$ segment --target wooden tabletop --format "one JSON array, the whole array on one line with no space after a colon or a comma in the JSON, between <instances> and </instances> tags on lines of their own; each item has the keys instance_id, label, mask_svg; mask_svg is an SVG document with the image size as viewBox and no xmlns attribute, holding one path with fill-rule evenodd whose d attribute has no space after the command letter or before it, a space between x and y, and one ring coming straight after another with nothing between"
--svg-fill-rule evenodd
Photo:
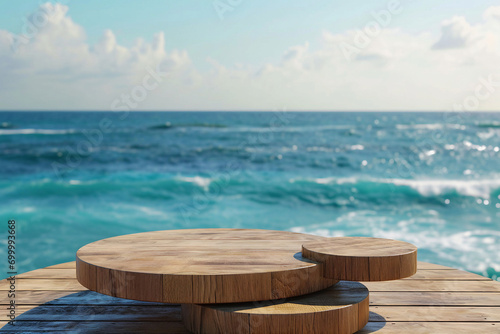
<instances>
[{"instance_id":1,"label":"wooden tabletop","mask_svg":"<svg viewBox=\"0 0 500 334\"><path fill-rule=\"evenodd\" d=\"M370 317L367 325L359 334L373 333L382 334L405 333L450 333L454 334L487 333L500 333L500 283L487 278L463 271L427 263L419 263L417 273L410 278L386 282L368 282L363 284L370 290ZM54 333L64 332L125 333L189 333L182 324L180 305L152 303L115 298L89 291L75 280L75 261L29 272L18 276L16 283L16 328L7 324L7 312L2 312L0 324L3 332L11 333L23 331L33 333L49 332ZM6 309L10 301L7 295L9 283L3 279L0 283L0 304L2 309Z\"/></svg>"},{"instance_id":2,"label":"wooden tabletop","mask_svg":"<svg viewBox=\"0 0 500 334\"><path fill-rule=\"evenodd\" d=\"M318 291L335 284L336 280L325 278L320 265L301 256L301 245L306 242L323 240L323 237L282 231L234 229L194 229L159 231L127 235L97 241L81 248L77 253L77 277L80 283L91 290L117 297L146 301L181 303L214 303L256 301L285 298Z\"/></svg>"}]
</instances>

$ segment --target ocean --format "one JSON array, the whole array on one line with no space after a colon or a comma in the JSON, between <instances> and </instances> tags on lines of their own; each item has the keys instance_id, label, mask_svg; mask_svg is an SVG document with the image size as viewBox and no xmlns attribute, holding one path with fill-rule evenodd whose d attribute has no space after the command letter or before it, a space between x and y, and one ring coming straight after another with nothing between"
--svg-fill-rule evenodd
<instances>
[{"instance_id":1,"label":"ocean","mask_svg":"<svg viewBox=\"0 0 500 334\"><path fill-rule=\"evenodd\" d=\"M310 233L326 236L369 236L398 239L414 243L419 249L419 260L460 268L496 279L500 274L500 113L431 113L395 112L334 113L274 111L265 112L0 112L0 215L4 221L0 250L2 278L7 277L7 220L16 220L16 268L19 273L75 259L75 252L83 245L106 237L152 230L221 227L270 229Z\"/></svg>"}]
</instances>

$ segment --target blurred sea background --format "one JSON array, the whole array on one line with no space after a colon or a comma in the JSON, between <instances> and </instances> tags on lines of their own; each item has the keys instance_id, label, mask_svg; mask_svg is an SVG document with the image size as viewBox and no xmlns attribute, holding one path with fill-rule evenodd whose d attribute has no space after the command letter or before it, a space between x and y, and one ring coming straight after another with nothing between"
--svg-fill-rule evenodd
<instances>
[{"instance_id":1,"label":"blurred sea background","mask_svg":"<svg viewBox=\"0 0 500 334\"><path fill-rule=\"evenodd\" d=\"M0 215L4 220L0 250L2 277L7 277L7 219L15 219L17 240L16 259L19 273L75 259L75 252L83 245L106 237L152 230L219 227L271 229L310 233L326 236L370 236L405 240L419 246L419 260L460 268L497 279L500 274L500 113L422 113L404 112L328 113L268 112L0 112Z\"/></svg>"}]
</instances>

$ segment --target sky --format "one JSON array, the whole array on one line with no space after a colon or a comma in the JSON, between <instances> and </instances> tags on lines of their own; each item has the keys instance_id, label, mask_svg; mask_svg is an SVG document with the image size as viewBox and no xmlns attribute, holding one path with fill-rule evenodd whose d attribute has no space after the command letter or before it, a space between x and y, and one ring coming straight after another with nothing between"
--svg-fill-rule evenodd
<instances>
[{"instance_id":1,"label":"sky","mask_svg":"<svg viewBox=\"0 0 500 334\"><path fill-rule=\"evenodd\" d=\"M311 1L211 0L197 1L65 0L48 2L32 0L0 0L3 9L0 13L0 110L204 110L399 111L500 111L500 6L497 0L429 0Z\"/></svg>"}]
</instances>

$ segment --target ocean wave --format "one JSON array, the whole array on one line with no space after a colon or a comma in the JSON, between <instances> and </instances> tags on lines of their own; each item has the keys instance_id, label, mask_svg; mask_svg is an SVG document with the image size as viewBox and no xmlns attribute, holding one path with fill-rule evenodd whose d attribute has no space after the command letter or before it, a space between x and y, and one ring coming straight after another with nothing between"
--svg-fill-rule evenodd
<instances>
[{"instance_id":1,"label":"ocean wave","mask_svg":"<svg viewBox=\"0 0 500 334\"><path fill-rule=\"evenodd\" d=\"M146 129L153 130L165 130L173 128L172 124L169 122L165 122L167 123L151 126Z\"/></svg>"},{"instance_id":2,"label":"ocean wave","mask_svg":"<svg viewBox=\"0 0 500 334\"><path fill-rule=\"evenodd\" d=\"M499 206L497 199L500 194L500 180L421 180L399 179L360 179L356 177L336 178L332 177L304 179L303 178L274 180L259 179L222 175L205 176L201 175L174 175L166 177L153 174L134 176L120 176L119 178L86 180L73 176L64 181L49 179L39 181L14 183L4 189L3 195L22 198L27 197L50 196L60 197L73 196L95 196L96 193L129 198L165 199L172 200L182 197L190 197L207 192L228 196L238 194L255 203L290 205L303 204L321 207L372 209L376 207L410 205L429 203L440 206L467 202L480 204L485 208L490 207L494 208Z\"/></svg>"},{"instance_id":3,"label":"ocean wave","mask_svg":"<svg viewBox=\"0 0 500 334\"><path fill-rule=\"evenodd\" d=\"M500 128L500 122L489 122L487 123L480 123L476 124L477 127L482 128Z\"/></svg>"},{"instance_id":4,"label":"ocean wave","mask_svg":"<svg viewBox=\"0 0 500 334\"><path fill-rule=\"evenodd\" d=\"M334 147L316 146L308 147L307 146L306 151L311 152L331 152L352 151L360 151L365 150L365 146L360 144L359 144L354 145L340 146Z\"/></svg>"},{"instance_id":5,"label":"ocean wave","mask_svg":"<svg viewBox=\"0 0 500 334\"><path fill-rule=\"evenodd\" d=\"M112 192L125 190L123 195L132 195L146 192L153 196L167 194L191 195L197 191L207 191L214 187L218 187L223 183L225 188L230 192L235 192L256 201L262 201L285 202L292 199L322 206L332 203L342 206L347 198L351 202L382 203L389 201L397 200L402 202L419 198L424 199L437 200L442 203L447 199L456 200L460 198L472 198L481 199L481 203L495 203L492 199L500 195L500 179L464 180L431 179L427 180L377 178L369 179L361 179L357 177L338 178L334 177L316 178L292 178L287 181L279 180L257 180L246 177L209 176L193 175L182 175L163 177L153 174L140 176L106 179L88 180L72 177L65 181L49 179L13 184L9 191L30 196L50 194L60 196L65 196L70 193L89 194L97 192Z\"/></svg>"},{"instance_id":6,"label":"ocean wave","mask_svg":"<svg viewBox=\"0 0 500 334\"><path fill-rule=\"evenodd\" d=\"M480 145L474 144L468 141L464 141L463 143L465 147L472 150L476 150L480 152L485 151L488 147L485 145ZM490 148L494 149L493 147Z\"/></svg>"},{"instance_id":7,"label":"ocean wave","mask_svg":"<svg viewBox=\"0 0 500 334\"><path fill-rule=\"evenodd\" d=\"M14 128L14 125L12 123L6 122L1 122L0 124L0 128L3 129L10 129Z\"/></svg>"},{"instance_id":8,"label":"ocean wave","mask_svg":"<svg viewBox=\"0 0 500 334\"><path fill-rule=\"evenodd\" d=\"M416 191L421 195L425 197L432 197L456 194L469 197L477 197L485 199L490 199L493 194L500 191L500 179L470 180L429 179L427 180L397 179L359 179L354 177L348 178L340 178L331 177L327 178L321 178L301 180L291 179L290 182L293 183L300 181L307 181L323 185L334 184L341 185L348 184L357 186L359 188L367 190L377 188L381 186L388 186L404 187L412 189Z\"/></svg>"},{"instance_id":9,"label":"ocean wave","mask_svg":"<svg viewBox=\"0 0 500 334\"><path fill-rule=\"evenodd\" d=\"M397 124L396 127L399 130L409 130L413 129L418 130L440 130L445 128L449 129L464 130L466 129L466 126L461 124L451 124L435 123L432 123L428 124Z\"/></svg>"},{"instance_id":10,"label":"ocean wave","mask_svg":"<svg viewBox=\"0 0 500 334\"><path fill-rule=\"evenodd\" d=\"M354 151L357 150L363 150L366 148L362 145L358 144L356 145L354 145L350 146L350 150Z\"/></svg>"},{"instance_id":11,"label":"ocean wave","mask_svg":"<svg viewBox=\"0 0 500 334\"><path fill-rule=\"evenodd\" d=\"M223 124L207 123L201 123L175 124L175 125L169 122L165 123L148 127L147 129L152 130L166 130L176 128L225 128L228 126Z\"/></svg>"},{"instance_id":12,"label":"ocean wave","mask_svg":"<svg viewBox=\"0 0 500 334\"><path fill-rule=\"evenodd\" d=\"M73 134L78 132L78 130L74 129L4 129L0 129L0 135L50 135L54 135Z\"/></svg>"},{"instance_id":13,"label":"ocean wave","mask_svg":"<svg viewBox=\"0 0 500 334\"><path fill-rule=\"evenodd\" d=\"M196 176L192 177L178 177L178 181L179 180L186 182L195 184L204 189L208 189L208 188L210 184L213 180L211 178Z\"/></svg>"},{"instance_id":14,"label":"ocean wave","mask_svg":"<svg viewBox=\"0 0 500 334\"><path fill-rule=\"evenodd\" d=\"M305 149L309 152L333 152L334 150L333 148L327 147L322 147L314 146L312 147L308 147Z\"/></svg>"},{"instance_id":15,"label":"ocean wave","mask_svg":"<svg viewBox=\"0 0 500 334\"><path fill-rule=\"evenodd\" d=\"M353 135L354 133L353 126L349 125L320 125L284 126L237 126L239 125L230 126L222 124L210 123L203 123L173 124L169 122L152 126L146 128L149 130L166 130L175 129L198 128L203 128L207 130L213 130L218 132L239 133L291 133L310 132L334 130L349 130L346 134Z\"/></svg>"},{"instance_id":16,"label":"ocean wave","mask_svg":"<svg viewBox=\"0 0 500 334\"><path fill-rule=\"evenodd\" d=\"M41 180L29 182L9 183L10 187L4 187L4 195L8 193L12 198L18 196L21 198L29 197L48 196L67 197L68 195L73 196L95 196L95 194L115 193L121 196L138 197L152 199L173 199L177 196L185 195L190 196L198 193L201 191L209 191L212 183L218 181L218 177L186 176L174 176L163 178L151 175L129 177L125 176L121 179L107 179L89 180L73 178L66 180L57 180L49 178L45 178Z\"/></svg>"}]
</instances>

